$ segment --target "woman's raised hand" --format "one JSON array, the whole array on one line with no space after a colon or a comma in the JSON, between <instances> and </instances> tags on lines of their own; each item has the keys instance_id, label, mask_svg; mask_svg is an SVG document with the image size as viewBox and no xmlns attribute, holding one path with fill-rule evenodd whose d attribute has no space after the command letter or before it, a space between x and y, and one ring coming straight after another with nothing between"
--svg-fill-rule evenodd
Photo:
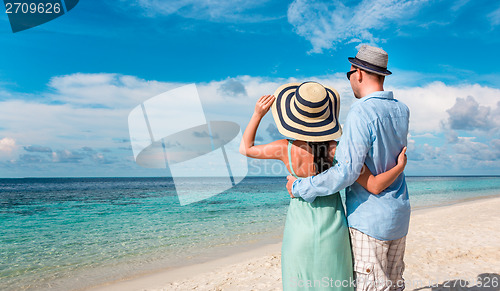
<instances>
[{"instance_id":1,"label":"woman's raised hand","mask_svg":"<svg viewBox=\"0 0 500 291\"><path fill-rule=\"evenodd\" d=\"M269 110L275 99L276 98L272 95L265 95L261 97L260 97L256 104L255 109L255 114L259 116L259 117L263 117Z\"/></svg>"}]
</instances>

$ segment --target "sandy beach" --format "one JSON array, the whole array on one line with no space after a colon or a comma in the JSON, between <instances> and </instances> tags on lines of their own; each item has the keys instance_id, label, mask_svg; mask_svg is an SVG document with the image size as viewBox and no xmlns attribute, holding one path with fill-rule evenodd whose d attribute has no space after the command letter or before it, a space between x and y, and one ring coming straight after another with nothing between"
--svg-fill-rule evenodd
<instances>
[{"instance_id":1,"label":"sandy beach","mask_svg":"<svg viewBox=\"0 0 500 291\"><path fill-rule=\"evenodd\" d=\"M404 277L406 281L407 290L467 290L466 286L471 287L475 286L494 287L486 290L500 290L498 286L500 277L500 197L491 197L444 206L415 210L412 213L405 257L406 268ZM124 291L129 290L282 290L280 256L281 244L272 244L212 261L176 269L157 272L99 286L88 290Z\"/></svg>"}]
</instances>

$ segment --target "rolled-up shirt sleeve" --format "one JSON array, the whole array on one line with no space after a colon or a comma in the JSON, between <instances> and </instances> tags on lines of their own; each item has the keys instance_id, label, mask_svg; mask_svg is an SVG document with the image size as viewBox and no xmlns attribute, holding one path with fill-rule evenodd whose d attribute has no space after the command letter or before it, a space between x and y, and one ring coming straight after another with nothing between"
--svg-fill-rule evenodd
<instances>
[{"instance_id":1,"label":"rolled-up shirt sleeve","mask_svg":"<svg viewBox=\"0 0 500 291\"><path fill-rule=\"evenodd\" d=\"M310 203L314 201L317 196L326 196L339 191L351 185L358 179L367 154L371 147L372 143L371 124L364 119L361 111L351 108L344 125L342 138L336 150L336 156L337 164L333 166L329 169L315 176L299 179L294 182L292 186L292 193L294 197L301 197L306 201Z\"/></svg>"}]
</instances>

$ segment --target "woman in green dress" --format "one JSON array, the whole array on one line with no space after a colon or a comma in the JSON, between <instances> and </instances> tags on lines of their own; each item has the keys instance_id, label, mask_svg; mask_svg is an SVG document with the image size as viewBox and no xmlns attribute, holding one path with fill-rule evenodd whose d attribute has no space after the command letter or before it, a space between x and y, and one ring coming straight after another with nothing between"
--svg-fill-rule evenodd
<instances>
[{"instance_id":1,"label":"woman in green dress","mask_svg":"<svg viewBox=\"0 0 500 291\"><path fill-rule=\"evenodd\" d=\"M337 143L334 139L340 137L341 129L338 120L340 101L338 92L334 89L314 82L284 84L272 95L262 96L257 102L254 113L244 133L240 146L240 152L249 157L261 159L275 159L283 161L289 172L296 177L308 177L323 172L336 163L334 156ZM287 214L283 239L281 259L283 290L353 290L353 278L352 261L348 227L342 202L338 192L327 196L317 197L311 204L300 198L292 198ZM402 172L406 164L405 147L398 158L397 165L388 171L375 176L364 166L361 174L357 182L370 192L376 195L389 186ZM268 144L255 146L254 142L257 129L261 120L272 106L276 124L280 133L293 139L281 139Z\"/></svg>"}]
</instances>

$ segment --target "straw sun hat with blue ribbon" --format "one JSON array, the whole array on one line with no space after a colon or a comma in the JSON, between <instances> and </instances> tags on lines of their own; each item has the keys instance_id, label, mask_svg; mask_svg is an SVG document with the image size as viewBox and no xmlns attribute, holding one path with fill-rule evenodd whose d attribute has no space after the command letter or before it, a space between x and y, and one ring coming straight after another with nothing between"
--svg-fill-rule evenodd
<instances>
[{"instance_id":1,"label":"straw sun hat with blue ribbon","mask_svg":"<svg viewBox=\"0 0 500 291\"><path fill-rule=\"evenodd\" d=\"M330 141L339 138L342 133L341 127L338 120L340 105L340 98L338 93L335 89L310 81L302 83L291 83L283 85L276 90L274 94L276 99L272 106L272 111L275 122L280 133L287 137L299 140L315 142Z\"/></svg>"}]
</instances>

